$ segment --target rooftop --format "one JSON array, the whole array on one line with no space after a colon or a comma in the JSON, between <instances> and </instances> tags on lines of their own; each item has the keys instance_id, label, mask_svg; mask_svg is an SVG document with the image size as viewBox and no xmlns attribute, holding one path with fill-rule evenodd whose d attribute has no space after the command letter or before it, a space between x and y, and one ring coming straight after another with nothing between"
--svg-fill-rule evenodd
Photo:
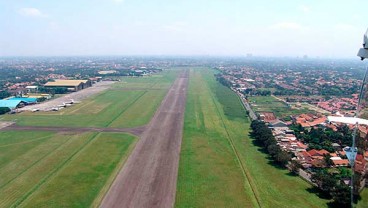
<instances>
[{"instance_id":1,"label":"rooftop","mask_svg":"<svg viewBox=\"0 0 368 208\"><path fill-rule=\"evenodd\" d=\"M85 83L89 81L87 80L56 80L53 82L47 82L44 86L72 86L78 86L82 83Z\"/></svg>"}]
</instances>

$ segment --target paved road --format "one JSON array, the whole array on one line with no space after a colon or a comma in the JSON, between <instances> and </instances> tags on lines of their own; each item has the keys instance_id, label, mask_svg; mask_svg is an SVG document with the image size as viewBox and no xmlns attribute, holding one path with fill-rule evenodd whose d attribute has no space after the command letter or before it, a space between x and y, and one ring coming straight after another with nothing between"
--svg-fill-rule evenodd
<instances>
[{"instance_id":1,"label":"paved road","mask_svg":"<svg viewBox=\"0 0 368 208\"><path fill-rule=\"evenodd\" d=\"M12 124L1 128L0 124L0 129L6 131L6 130L27 131L34 131L32 130L39 131L46 131L67 132L125 132L133 134L139 136L145 131L145 126L133 128L111 128L105 127L107 128L99 127L63 127L43 126L19 126L14 123Z\"/></svg>"},{"instance_id":2,"label":"paved road","mask_svg":"<svg viewBox=\"0 0 368 208\"><path fill-rule=\"evenodd\" d=\"M254 111L252 109L248 102L244 99L240 97L241 101L243 105L246 109L247 110L252 121L255 120L259 119L258 118Z\"/></svg>"},{"instance_id":3,"label":"paved road","mask_svg":"<svg viewBox=\"0 0 368 208\"><path fill-rule=\"evenodd\" d=\"M101 208L114 208L118 207L129 208L165 208L173 207L175 201L176 187L178 169L183 126L184 115L189 71L184 71L175 81L148 126L123 168L118 174L110 189L101 204Z\"/></svg>"}]
</instances>

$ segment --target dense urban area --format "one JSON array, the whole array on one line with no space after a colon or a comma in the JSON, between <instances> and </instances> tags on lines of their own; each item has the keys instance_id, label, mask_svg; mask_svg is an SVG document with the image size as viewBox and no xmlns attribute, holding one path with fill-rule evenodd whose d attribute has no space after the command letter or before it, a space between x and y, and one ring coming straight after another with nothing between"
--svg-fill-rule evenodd
<instances>
[{"instance_id":1,"label":"dense urban area","mask_svg":"<svg viewBox=\"0 0 368 208\"><path fill-rule=\"evenodd\" d=\"M19 117L20 126L14 126L18 119L17 115L28 117L42 113L60 111L60 115L70 107L76 106L88 97L114 86L118 83L122 85L129 82L125 78L138 80L162 75L172 69L191 69L189 77L196 76L197 71L206 71L200 73L213 73L212 77L224 87L232 90L245 110L227 107L219 97L225 116L232 118L239 110L242 118L249 119L251 129L249 138L245 133L242 140L252 140L262 153L266 153L273 168L288 170L293 177L299 177L317 190L309 193L328 200L334 206L348 206L350 202L350 184L354 183L354 198L356 204L367 197L365 188L368 184L368 125L359 125L356 142L358 149L358 153L355 161L353 182L351 181L352 169L343 148L351 145L354 126L329 121L327 116L353 117L356 111L365 68L359 60L337 60L302 58L260 58L248 56L235 58L205 57L82 57L18 58L0 58L0 112L4 117L0 119L6 122L0 128L9 128L20 129L29 124L25 118ZM366 101L362 103L361 117L367 117ZM143 129L127 129L127 131L140 136ZM161 89L157 84L146 86L147 90ZM231 145L237 154L248 154L238 152L237 145L230 140ZM64 120L59 120L64 126L77 125ZM217 93L228 93L225 89L218 87ZM135 90L139 87L133 85L123 90ZM200 78L198 89L207 80ZM185 78L189 72L183 72L179 77ZM45 116L40 116L41 122L47 123ZM255 194L258 205L262 203ZM253 191L255 184L249 183ZM78 131L88 131L87 127ZM158 98L155 105L161 102ZM366 88L364 94L368 93Z\"/></svg>"}]
</instances>

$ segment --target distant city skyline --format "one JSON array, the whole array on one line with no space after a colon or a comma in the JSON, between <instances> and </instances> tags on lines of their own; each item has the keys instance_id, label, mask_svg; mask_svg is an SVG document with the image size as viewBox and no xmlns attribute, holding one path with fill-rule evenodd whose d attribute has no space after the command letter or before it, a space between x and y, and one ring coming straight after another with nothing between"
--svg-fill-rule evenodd
<instances>
[{"instance_id":1,"label":"distant city skyline","mask_svg":"<svg viewBox=\"0 0 368 208\"><path fill-rule=\"evenodd\" d=\"M122 55L152 55L193 56L197 55L212 56L248 56L246 55L280 57L286 56L293 57L302 56L328 58L354 58L363 41L363 35L368 26L367 22L368 14L363 0L352 0L348 2L326 0L322 1L312 0L281 1L267 0L258 1L238 0L227 1L223 0L178 0L174 1L164 0L151 1L145 0L98 0L60 1L14 0L10 1L0 0L0 39L0 56L59 56Z\"/></svg>"}]
</instances>

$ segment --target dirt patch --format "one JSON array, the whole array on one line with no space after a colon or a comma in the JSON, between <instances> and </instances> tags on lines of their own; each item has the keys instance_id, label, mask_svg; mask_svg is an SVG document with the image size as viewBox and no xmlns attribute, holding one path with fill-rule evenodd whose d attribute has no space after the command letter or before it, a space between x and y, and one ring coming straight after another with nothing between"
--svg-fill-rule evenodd
<instances>
[{"instance_id":1,"label":"dirt patch","mask_svg":"<svg viewBox=\"0 0 368 208\"><path fill-rule=\"evenodd\" d=\"M14 122L0 122L0 129L3 129L14 124Z\"/></svg>"}]
</instances>

